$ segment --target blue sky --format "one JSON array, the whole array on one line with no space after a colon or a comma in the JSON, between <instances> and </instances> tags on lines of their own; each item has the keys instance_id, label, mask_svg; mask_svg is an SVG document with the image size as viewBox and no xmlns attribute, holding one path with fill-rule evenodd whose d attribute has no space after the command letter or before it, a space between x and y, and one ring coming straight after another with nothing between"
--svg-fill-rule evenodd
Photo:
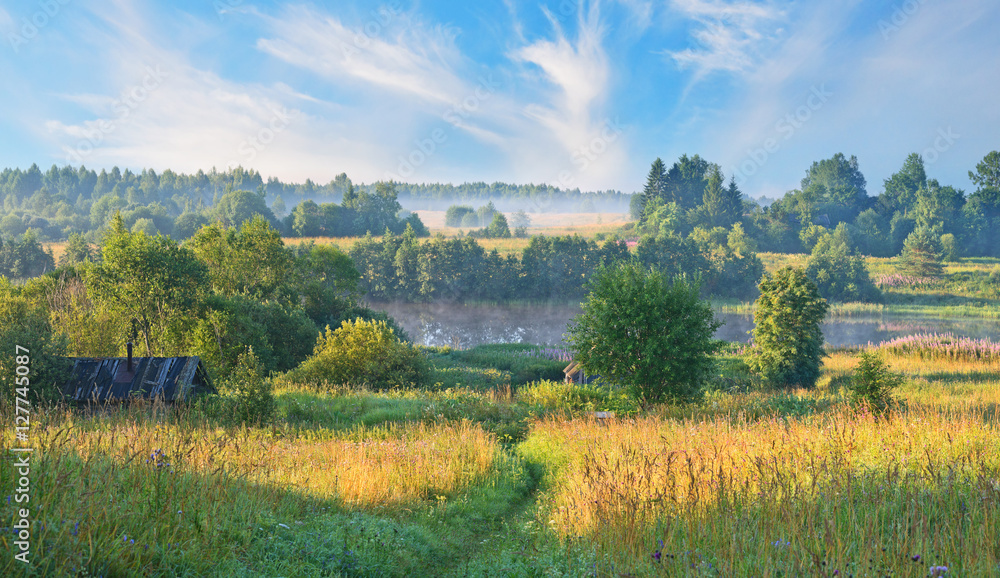
<instances>
[{"instance_id":1,"label":"blue sky","mask_svg":"<svg viewBox=\"0 0 1000 578\"><path fill-rule=\"evenodd\" d=\"M363 183L388 178L412 182L502 181L630 191L640 189L654 157L671 162L684 153L699 154L737 178L746 194L778 196L795 187L811 163L839 152L857 155L873 195L912 151L924 154L929 176L972 192L967 173L988 151L1000 149L1000 4L994 0L818 1L629 0L524 2L356 1L290 3L225 0L159 2L116 0L0 1L0 166L64 165L186 171L241 165L284 180L325 182L342 172Z\"/></svg>"}]
</instances>

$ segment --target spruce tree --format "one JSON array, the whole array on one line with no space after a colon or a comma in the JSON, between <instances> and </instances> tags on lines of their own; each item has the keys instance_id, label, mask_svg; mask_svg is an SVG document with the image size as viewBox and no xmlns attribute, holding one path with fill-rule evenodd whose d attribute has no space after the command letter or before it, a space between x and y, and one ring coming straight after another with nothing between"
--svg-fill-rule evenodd
<instances>
[{"instance_id":1,"label":"spruce tree","mask_svg":"<svg viewBox=\"0 0 1000 578\"><path fill-rule=\"evenodd\" d=\"M652 163L642 195L643 205L647 206L655 199L665 200L666 171L664 163L660 158L656 158L656 160Z\"/></svg>"},{"instance_id":2,"label":"spruce tree","mask_svg":"<svg viewBox=\"0 0 1000 578\"><path fill-rule=\"evenodd\" d=\"M923 226L916 229L906 238L901 256L902 260L902 268L905 273L918 277L938 277L943 273L942 258L943 252L939 236L933 228Z\"/></svg>"}]
</instances>

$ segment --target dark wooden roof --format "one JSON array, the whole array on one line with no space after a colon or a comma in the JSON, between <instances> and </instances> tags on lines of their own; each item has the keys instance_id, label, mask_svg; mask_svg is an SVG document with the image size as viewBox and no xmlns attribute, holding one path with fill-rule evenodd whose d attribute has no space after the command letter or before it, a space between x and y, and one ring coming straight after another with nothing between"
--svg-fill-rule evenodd
<instances>
[{"instance_id":1,"label":"dark wooden roof","mask_svg":"<svg viewBox=\"0 0 1000 578\"><path fill-rule=\"evenodd\" d=\"M71 358L73 365L70 377L62 391L67 398L78 401L95 401L124 400L135 397L168 401L180 401L200 393L216 393L198 356L190 357L143 357L133 358L133 372L127 371L127 358Z\"/></svg>"}]
</instances>

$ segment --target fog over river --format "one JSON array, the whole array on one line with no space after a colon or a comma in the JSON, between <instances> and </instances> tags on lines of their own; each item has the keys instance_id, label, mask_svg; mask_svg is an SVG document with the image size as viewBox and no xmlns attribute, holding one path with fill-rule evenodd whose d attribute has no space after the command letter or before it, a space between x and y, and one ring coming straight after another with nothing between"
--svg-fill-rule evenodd
<instances>
[{"instance_id":1,"label":"fog over river","mask_svg":"<svg viewBox=\"0 0 1000 578\"><path fill-rule=\"evenodd\" d=\"M371 305L376 309L384 310L402 326L414 342L426 345L466 348L486 343L529 343L562 346L567 324L581 311L578 305L553 304L531 305L491 305L391 303ZM879 316L830 319L822 325L826 343L836 346L875 343L910 334L950 332L960 336L1000 340L1000 324L993 320L973 319L946 319L927 317L883 315ZM726 313L717 315L725 324L715 333L718 339L746 342L753 327L752 316Z\"/></svg>"}]
</instances>

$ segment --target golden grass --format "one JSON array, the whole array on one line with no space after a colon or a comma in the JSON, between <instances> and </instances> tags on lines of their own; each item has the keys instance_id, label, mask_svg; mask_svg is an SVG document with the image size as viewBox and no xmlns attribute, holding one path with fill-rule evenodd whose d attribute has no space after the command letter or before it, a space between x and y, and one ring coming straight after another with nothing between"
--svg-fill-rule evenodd
<instances>
[{"instance_id":1,"label":"golden grass","mask_svg":"<svg viewBox=\"0 0 1000 578\"><path fill-rule=\"evenodd\" d=\"M713 396L705 407L688 412L673 410L632 420L611 421L545 419L535 423L521 453L549 464L545 498L538 517L566 541L595 544L621 562L622 571L643 575L806 575L928 575L931 565L945 565L961 575L995 575L1000 569L1000 364L887 356L890 365L908 377L898 396L908 408L882 418L835 402L830 410L799 417L758 418L759 393ZM792 392L788 399L835 400L858 360L854 354L839 351L826 358L823 377L816 390Z\"/></svg>"},{"instance_id":2,"label":"golden grass","mask_svg":"<svg viewBox=\"0 0 1000 578\"><path fill-rule=\"evenodd\" d=\"M964 569L968 575L985 575L993 570L1000 550L1000 488L996 477L1000 467L1000 440L997 420L969 412L944 419L937 411L913 412L884 419L845 410L816 417L749 422L736 415L704 421L645 418L602 425L595 422L547 420L534 425L527 450L557 452L564 466L551 478L543 520L564 539L574 537L642 561L659 554L662 570L677 572L715 568L724 575L820 575L895 572L913 571L912 555Z\"/></svg>"},{"instance_id":3,"label":"golden grass","mask_svg":"<svg viewBox=\"0 0 1000 578\"><path fill-rule=\"evenodd\" d=\"M492 470L497 448L491 435L467 422L434 424L412 423L356 430L347 434L278 438L259 430L245 429L234 432L213 428L198 429L134 421L84 429L51 428L41 434L43 445L47 436L61 430L81 457L96 455L127 461L145 460L154 449L160 449L168 456L172 469L207 474L227 473L253 483L294 490L313 497L338 500L352 506L401 505L443 494L450 494L482 478Z\"/></svg>"}]
</instances>

